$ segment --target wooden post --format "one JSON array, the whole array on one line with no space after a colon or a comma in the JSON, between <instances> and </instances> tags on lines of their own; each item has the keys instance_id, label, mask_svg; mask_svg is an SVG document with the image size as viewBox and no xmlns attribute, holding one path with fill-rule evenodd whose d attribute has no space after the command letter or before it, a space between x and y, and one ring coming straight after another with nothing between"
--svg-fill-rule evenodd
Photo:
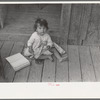
<instances>
[{"instance_id":1,"label":"wooden post","mask_svg":"<svg viewBox=\"0 0 100 100\"><path fill-rule=\"evenodd\" d=\"M88 29L87 33L88 31L88 33L84 41L84 45L100 45L100 4L93 4L92 7L90 19Z\"/></svg>"},{"instance_id":2,"label":"wooden post","mask_svg":"<svg viewBox=\"0 0 100 100\"><path fill-rule=\"evenodd\" d=\"M89 23L91 12L91 4L82 4L82 8L83 6L82 11L80 23L80 26L78 35L77 40L78 38L78 43L79 45L83 45L83 41L85 40L87 33Z\"/></svg>"},{"instance_id":3,"label":"wooden post","mask_svg":"<svg viewBox=\"0 0 100 100\"><path fill-rule=\"evenodd\" d=\"M78 37L80 25L81 16L82 12L82 8L83 8L81 4L72 4L71 17L70 24L69 28L70 27L68 40L68 44L72 44L75 45L73 44L77 45L78 39Z\"/></svg>"},{"instance_id":4,"label":"wooden post","mask_svg":"<svg viewBox=\"0 0 100 100\"><path fill-rule=\"evenodd\" d=\"M7 6L8 5L0 4L0 25L2 29L4 26L5 19L7 14L7 8L6 10Z\"/></svg>"},{"instance_id":5,"label":"wooden post","mask_svg":"<svg viewBox=\"0 0 100 100\"><path fill-rule=\"evenodd\" d=\"M61 32L60 37L63 37L60 39L63 39L63 41L67 42L69 29L70 18L71 8L71 4L62 4L61 17L60 26L61 24L60 30L60 34Z\"/></svg>"},{"instance_id":6,"label":"wooden post","mask_svg":"<svg viewBox=\"0 0 100 100\"><path fill-rule=\"evenodd\" d=\"M83 44L83 41L86 37L88 26L90 18L91 10L91 4L72 4L71 9L71 10L70 14L71 12L70 16L71 14L70 19L69 29L68 40L68 44L74 44L79 45ZM66 24L66 21L65 22Z\"/></svg>"}]
</instances>

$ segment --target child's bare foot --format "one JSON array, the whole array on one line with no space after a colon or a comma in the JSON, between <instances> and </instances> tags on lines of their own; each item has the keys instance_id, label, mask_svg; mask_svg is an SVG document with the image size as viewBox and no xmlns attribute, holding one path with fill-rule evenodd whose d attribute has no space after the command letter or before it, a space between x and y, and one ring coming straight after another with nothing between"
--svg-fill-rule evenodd
<instances>
[{"instance_id":1,"label":"child's bare foot","mask_svg":"<svg viewBox=\"0 0 100 100\"><path fill-rule=\"evenodd\" d=\"M61 58L60 57L59 62L62 62L68 59L68 57L66 56Z\"/></svg>"},{"instance_id":2,"label":"child's bare foot","mask_svg":"<svg viewBox=\"0 0 100 100\"><path fill-rule=\"evenodd\" d=\"M65 53L61 56L64 57L68 57L67 53Z\"/></svg>"}]
</instances>

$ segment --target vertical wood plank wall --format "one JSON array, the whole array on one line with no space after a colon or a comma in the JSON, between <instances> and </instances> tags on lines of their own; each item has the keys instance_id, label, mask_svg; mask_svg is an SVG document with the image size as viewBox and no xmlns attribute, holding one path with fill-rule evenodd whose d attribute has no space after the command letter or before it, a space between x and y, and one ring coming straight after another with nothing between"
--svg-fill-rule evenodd
<instances>
[{"instance_id":1,"label":"vertical wood plank wall","mask_svg":"<svg viewBox=\"0 0 100 100\"><path fill-rule=\"evenodd\" d=\"M70 22L70 19L71 15L70 17L71 11L71 4L67 5L66 4L62 4L61 14L61 18L60 27L61 27L60 32L61 33L60 36L64 35L62 36L65 37L64 41L65 40L66 42L67 39L66 38L68 38L68 34L69 28L70 24L69 26Z\"/></svg>"},{"instance_id":2,"label":"vertical wood plank wall","mask_svg":"<svg viewBox=\"0 0 100 100\"><path fill-rule=\"evenodd\" d=\"M58 32L58 36L59 34L61 38L61 42L63 40L64 42L68 44L79 45L100 45L100 4L61 4L62 6L61 10L60 23L60 32ZM0 7L0 25L5 22L7 17L6 18L7 14L7 7L8 5L1 4Z\"/></svg>"},{"instance_id":3,"label":"vertical wood plank wall","mask_svg":"<svg viewBox=\"0 0 100 100\"><path fill-rule=\"evenodd\" d=\"M70 4L72 5L67 4L63 4L62 6L61 21L62 28L61 29L61 34L64 34L60 36L65 36L68 44L83 45L100 45L100 4ZM64 17L65 16L67 17Z\"/></svg>"},{"instance_id":4,"label":"vertical wood plank wall","mask_svg":"<svg viewBox=\"0 0 100 100\"><path fill-rule=\"evenodd\" d=\"M96 45L100 45L100 28L99 30L100 26L100 4L93 4L92 6L90 19L87 32L87 36L84 42L84 44L88 44L89 45L93 44Z\"/></svg>"}]
</instances>

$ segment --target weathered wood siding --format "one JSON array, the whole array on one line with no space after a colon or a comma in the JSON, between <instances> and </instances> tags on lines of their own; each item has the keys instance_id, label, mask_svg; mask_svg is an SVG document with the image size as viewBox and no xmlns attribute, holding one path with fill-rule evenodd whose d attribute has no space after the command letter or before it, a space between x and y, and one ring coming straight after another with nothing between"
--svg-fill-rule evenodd
<instances>
[{"instance_id":1,"label":"weathered wood siding","mask_svg":"<svg viewBox=\"0 0 100 100\"><path fill-rule=\"evenodd\" d=\"M42 62L43 63L38 64L35 60L27 58L28 59L32 61L30 66L28 66L20 70L15 72L13 68L11 66L6 60L7 59L2 59L4 67L4 70L2 66L0 66L0 72L2 72L5 76L5 80L0 76L0 82L6 81L7 82L100 82L100 46L86 46L70 45L64 44L66 45L59 45L66 51L68 55L68 59L67 61L59 62L59 60L54 57L53 56L54 60L52 63L51 61L47 59ZM22 53L24 48L25 44L21 42L1 41L0 42L1 58L5 58L19 52Z\"/></svg>"},{"instance_id":2,"label":"weathered wood siding","mask_svg":"<svg viewBox=\"0 0 100 100\"><path fill-rule=\"evenodd\" d=\"M88 44L89 45L93 44L96 45L100 45L100 4L93 4L92 6L90 19L89 22L89 26L88 27L86 39L84 40L84 44Z\"/></svg>"},{"instance_id":3,"label":"weathered wood siding","mask_svg":"<svg viewBox=\"0 0 100 100\"><path fill-rule=\"evenodd\" d=\"M92 10L91 4L63 4L62 6L61 21L61 25L62 25L61 29L61 33L65 34L62 36L65 36L68 43L69 44L75 44L82 45L86 38L88 33L87 32L90 19L91 15L91 8Z\"/></svg>"},{"instance_id":4,"label":"weathered wood siding","mask_svg":"<svg viewBox=\"0 0 100 100\"><path fill-rule=\"evenodd\" d=\"M68 40L66 38L68 38L68 33L69 29L70 19L71 15L70 17L71 13L71 4L67 5L63 4L62 6L61 15L61 20L60 25L61 29L60 34L61 32L60 36L66 37L65 38L64 40Z\"/></svg>"},{"instance_id":5,"label":"weathered wood siding","mask_svg":"<svg viewBox=\"0 0 100 100\"><path fill-rule=\"evenodd\" d=\"M23 4L19 5L17 4L11 5L7 5L1 4L0 7L0 23L1 27L4 26L4 24L5 20L7 24L6 25L7 26L4 32L0 30L0 34L2 33L8 33L5 35L6 34L2 34L2 37L0 36L0 40L4 40L3 38L7 38L6 40L28 41L27 40L32 32L33 32L33 24L35 20L38 17L46 18L49 24L49 31L51 36L53 40L54 41L61 44L65 43L75 45L100 45L100 4L39 4L41 5L33 4ZM22 34L24 38L25 39L20 39L21 37ZM6 20L6 16L7 16L7 20ZM9 9L6 8L8 7ZM8 13L7 11L8 9ZM10 23L12 24L9 24Z\"/></svg>"}]
</instances>

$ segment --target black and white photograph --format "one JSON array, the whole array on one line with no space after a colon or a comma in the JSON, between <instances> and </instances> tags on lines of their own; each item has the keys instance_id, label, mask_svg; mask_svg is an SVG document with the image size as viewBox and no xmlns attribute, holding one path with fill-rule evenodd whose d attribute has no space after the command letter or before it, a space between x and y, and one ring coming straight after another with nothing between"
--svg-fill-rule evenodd
<instances>
[{"instance_id":1,"label":"black and white photograph","mask_svg":"<svg viewBox=\"0 0 100 100\"><path fill-rule=\"evenodd\" d=\"M77 4L69 3L71 4L63 3L42 3L22 4L24 3L21 4L0 4L0 69L0 74L1 74L0 78L0 82L99 82L100 80L100 25L100 4Z\"/></svg>"},{"instance_id":2,"label":"black and white photograph","mask_svg":"<svg viewBox=\"0 0 100 100\"><path fill-rule=\"evenodd\" d=\"M81 3L71 2L60 2L62 1L54 2L41 2L8 2L6 3L0 2L0 91L0 98L9 99L10 98L16 99L14 97L27 99L28 98L50 98L54 97L59 98L59 97L63 98L67 98L90 97L88 98L96 97L100 97L99 92L100 85L98 85L100 81L100 2L96 3L88 2L90 3L83 2L85 3L79 2ZM96 91L94 90L96 85Z\"/></svg>"}]
</instances>

